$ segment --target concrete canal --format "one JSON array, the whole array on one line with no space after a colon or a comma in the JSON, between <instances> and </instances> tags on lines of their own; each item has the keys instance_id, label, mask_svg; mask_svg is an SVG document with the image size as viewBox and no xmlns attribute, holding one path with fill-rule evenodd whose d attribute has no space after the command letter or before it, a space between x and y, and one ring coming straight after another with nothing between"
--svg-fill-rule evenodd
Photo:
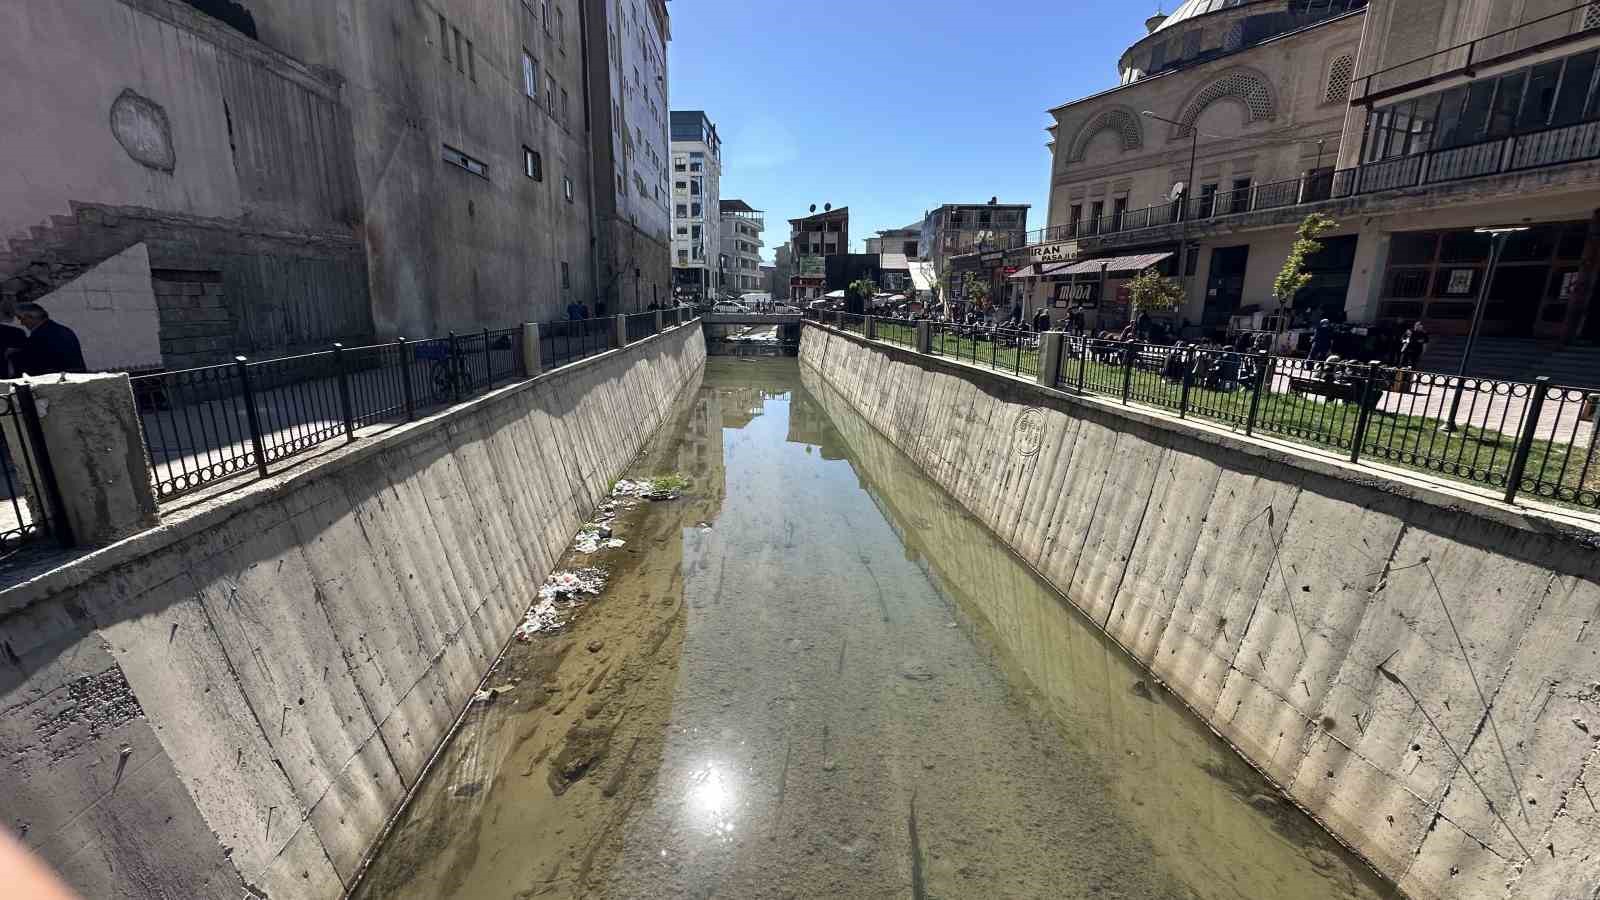
<instances>
[{"instance_id":1,"label":"concrete canal","mask_svg":"<svg viewBox=\"0 0 1600 900\"><path fill-rule=\"evenodd\" d=\"M720 897L1357 898L1394 896L1391 888L1291 804L824 386L791 359L709 359L703 384L635 464L636 476L682 475L688 482L678 500L620 502L610 526L625 545L572 556L558 567L602 566L611 580L561 631L514 642L354 889L355 897Z\"/></svg>"}]
</instances>

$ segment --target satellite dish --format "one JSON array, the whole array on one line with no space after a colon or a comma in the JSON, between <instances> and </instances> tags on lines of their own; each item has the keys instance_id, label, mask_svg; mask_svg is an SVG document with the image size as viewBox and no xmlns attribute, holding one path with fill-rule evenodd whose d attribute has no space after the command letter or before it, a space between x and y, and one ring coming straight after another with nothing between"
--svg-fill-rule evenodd
<instances>
[{"instance_id":1,"label":"satellite dish","mask_svg":"<svg viewBox=\"0 0 1600 900\"><path fill-rule=\"evenodd\" d=\"M1187 187L1185 182L1179 181L1173 185L1169 195L1169 200L1176 202L1181 199Z\"/></svg>"},{"instance_id":2,"label":"satellite dish","mask_svg":"<svg viewBox=\"0 0 1600 900\"><path fill-rule=\"evenodd\" d=\"M826 212L831 211L831 203L824 203L824 211Z\"/></svg>"},{"instance_id":3,"label":"satellite dish","mask_svg":"<svg viewBox=\"0 0 1600 900\"><path fill-rule=\"evenodd\" d=\"M816 209L817 208L815 204L811 204L809 208L810 213L815 213Z\"/></svg>"}]
</instances>

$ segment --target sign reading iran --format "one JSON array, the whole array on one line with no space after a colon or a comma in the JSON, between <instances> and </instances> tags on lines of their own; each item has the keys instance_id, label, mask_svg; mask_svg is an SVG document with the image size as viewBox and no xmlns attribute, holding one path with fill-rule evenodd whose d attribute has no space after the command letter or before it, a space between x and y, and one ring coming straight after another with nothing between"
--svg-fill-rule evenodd
<instances>
[{"instance_id":1,"label":"sign reading iran","mask_svg":"<svg viewBox=\"0 0 1600 900\"><path fill-rule=\"evenodd\" d=\"M1079 254L1077 242L1054 242L1028 246L1029 259L1033 262L1058 262L1075 260Z\"/></svg>"}]
</instances>

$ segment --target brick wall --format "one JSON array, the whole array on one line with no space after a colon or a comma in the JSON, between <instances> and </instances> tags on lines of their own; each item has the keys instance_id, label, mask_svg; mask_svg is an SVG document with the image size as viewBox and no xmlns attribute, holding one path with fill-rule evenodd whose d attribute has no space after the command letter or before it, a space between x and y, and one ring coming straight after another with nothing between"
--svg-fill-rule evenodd
<instances>
[{"instance_id":1,"label":"brick wall","mask_svg":"<svg viewBox=\"0 0 1600 900\"><path fill-rule=\"evenodd\" d=\"M225 298L221 273L214 271L158 270L152 274L155 299L160 318L160 349L164 365L170 370L223 362L237 351L238 320Z\"/></svg>"}]
</instances>

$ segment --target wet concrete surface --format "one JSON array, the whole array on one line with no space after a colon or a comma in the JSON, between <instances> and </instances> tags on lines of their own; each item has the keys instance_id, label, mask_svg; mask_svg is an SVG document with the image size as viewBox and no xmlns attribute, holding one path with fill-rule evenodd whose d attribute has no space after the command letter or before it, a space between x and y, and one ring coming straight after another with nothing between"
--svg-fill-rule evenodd
<instances>
[{"instance_id":1,"label":"wet concrete surface","mask_svg":"<svg viewBox=\"0 0 1600 900\"><path fill-rule=\"evenodd\" d=\"M629 544L573 561L612 569L612 584L561 633L514 644L488 683L509 688L471 711L354 893L363 897L477 897L1348 898L1394 896L1392 889L1297 810L990 535L792 359L709 359L704 383L631 474L681 473L691 480L684 498L623 509L614 528Z\"/></svg>"}]
</instances>

